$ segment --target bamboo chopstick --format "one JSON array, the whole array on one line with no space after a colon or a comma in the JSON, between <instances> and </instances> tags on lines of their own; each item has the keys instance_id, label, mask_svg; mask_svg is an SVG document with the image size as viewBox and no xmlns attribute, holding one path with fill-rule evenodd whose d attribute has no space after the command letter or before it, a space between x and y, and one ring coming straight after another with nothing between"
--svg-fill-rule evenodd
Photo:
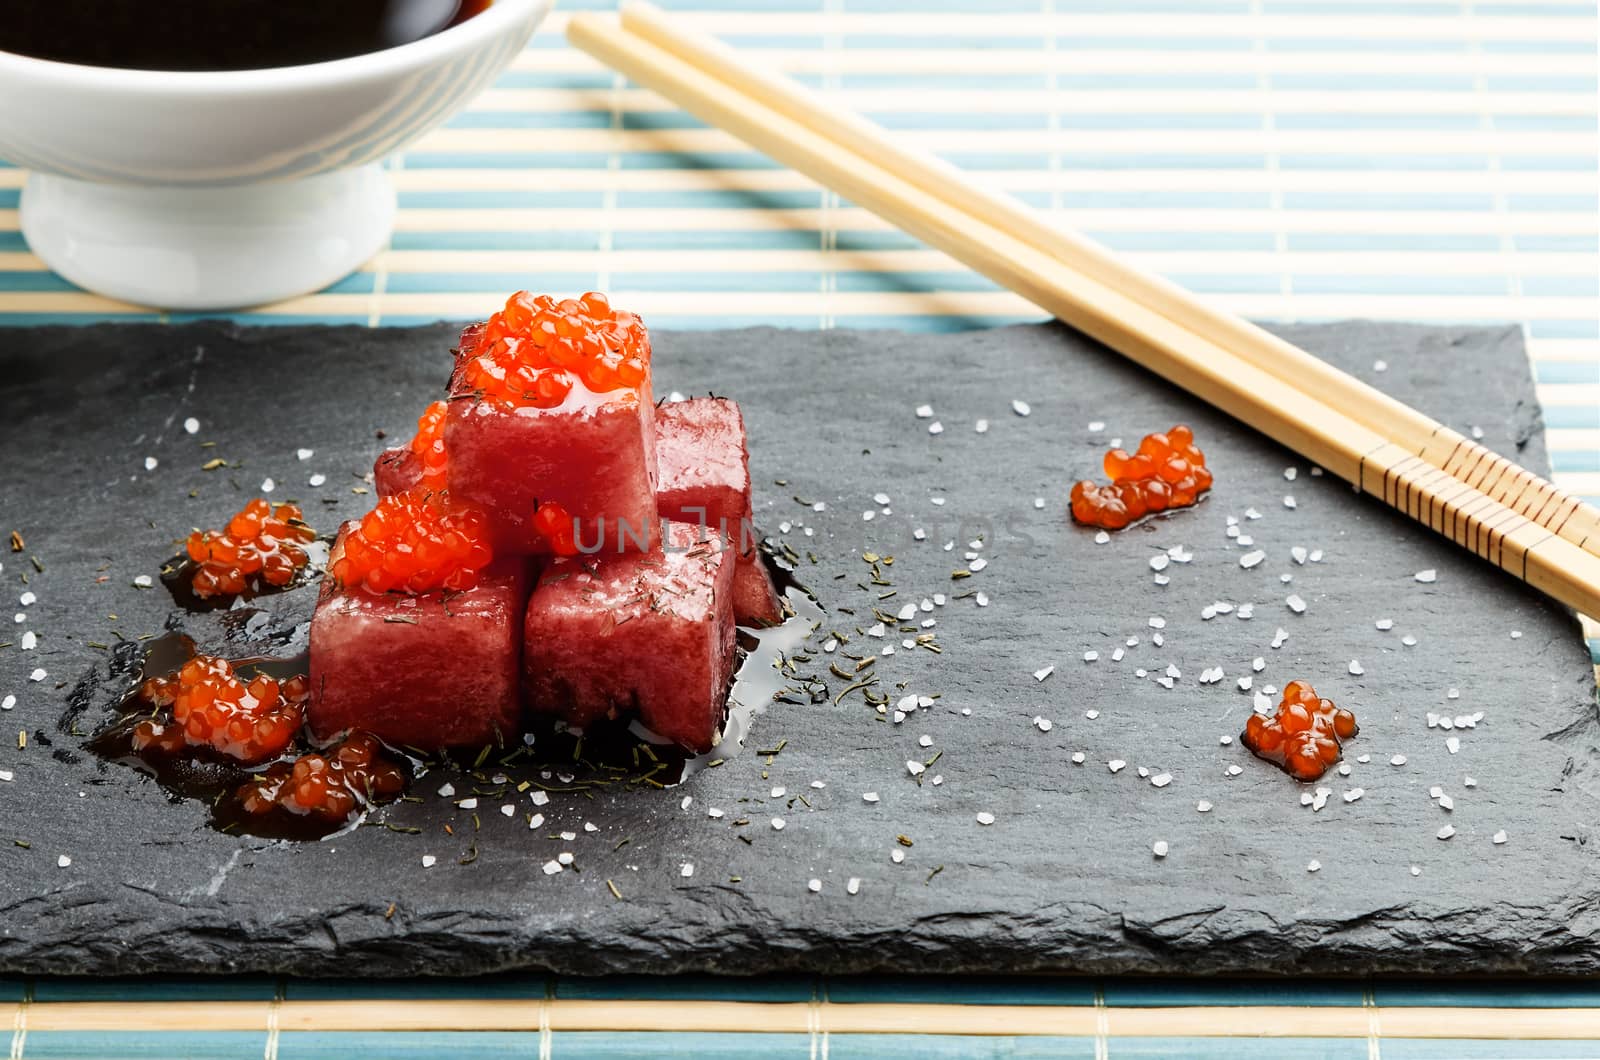
<instances>
[{"instance_id":1,"label":"bamboo chopstick","mask_svg":"<svg viewBox=\"0 0 1600 1060\"><path fill-rule=\"evenodd\" d=\"M1594 554L1600 556L1600 511L1450 428L1242 318L1218 310L1161 277L1136 268L1090 240L1046 222L1017 200L981 188L955 167L936 156L895 143L878 126L848 111L830 107L796 82L746 65L732 49L709 37L688 33L649 3L625 2L620 10L623 29L646 40L815 133L894 172L919 189L1085 274L1095 276L1122 294L1299 389L1318 393L1323 401L1402 448Z\"/></svg>"},{"instance_id":2,"label":"bamboo chopstick","mask_svg":"<svg viewBox=\"0 0 1600 1060\"><path fill-rule=\"evenodd\" d=\"M1186 293L1128 267L1086 241L1058 232L1023 208L971 186L958 171L898 149L865 120L834 115L797 85L750 70L720 44L677 29L648 4L625 4L622 24L594 15L575 15L568 23L569 40L607 64L927 242L1163 377L1252 426L1535 587L1587 615L1600 612L1600 511L1283 341L1203 306ZM1298 375L1284 368L1283 349L1311 367Z\"/></svg>"}]
</instances>

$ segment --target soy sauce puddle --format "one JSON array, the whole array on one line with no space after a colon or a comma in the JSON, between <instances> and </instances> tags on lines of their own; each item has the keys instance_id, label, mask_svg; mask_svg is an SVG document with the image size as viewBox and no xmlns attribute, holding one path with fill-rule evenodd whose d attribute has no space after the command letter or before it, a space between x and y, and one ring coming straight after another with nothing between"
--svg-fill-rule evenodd
<instances>
[{"instance_id":1,"label":"soy sauce puddle","mask_svg":"<svg viewBox=\"0 0 1600 1060\"><path fill-rule=\"evenodd\" d=\"M86 749L107 762L133 769L155 780L176 801L190 799L211 804L210 826L219 831L271 839L316 840L342 834L361 825L373 807L366 807L342 822L277 810L267 814L247 814L234 792L277 762L292 762L297 755L313 748L297 745L281 757L247 766L204 748L189 748L177 755L142 755L132 747L133 727L152 714L138 692L145 679L169 675L198 654L194 639L180 633L169 633L149 642L134 683L116 704L117 718L89 739ZM308 655L302 653L288 658L254 657L231 661L236 673L246 682L258 674L281 680L307 673ZM410 756L388 747L389 756L403 767L409 763L413 775L419 764Z\"/></svg>"},{"instance_id":2,"label":"soy sauce puddle","mask_svg":"<svg viewBox=\"0 0 1600 1060\"><path fill-rule=\"evenodd\" d=\"M814 701L809 691L785 678L783 662L802 648L826 617L821 606L787 566L763 552L768 571L785 602L788 616L781 624L764 628L738 627L739 658L728 693L727 712L718 744L709 752L694 755L666 741L626 717L577 731L557 721L539 720L522 734L520 746L485 748L467 761L452 755L429 755L411 748L388 748L389 757L410 771L409 789L431 772L469 777L472 793L499 796L508 789L583 790L674 786L741 753L756 719L775 702L798 704ZM105 761L133 769L155 780L176 801L191 799L211 804L211 826L219 831L276 839L307 841L336 837L364 825L384 825L384 812L397 804L366 807L346 821L333 822L280 810L264 815L245 814L234 792L272 765L313 749L302 743L278 759L248 766L193 747L181 755L140 755L132 746L132 728L150 713L137 691L147 678L169 675L197 654L195 641L182 633L169 633L148 643L133 683L115 705L116 717L87 741L87 749ZM242 680L261 674L282 680L308 672L305 652L285 658L259 657L231 660ZM401 804L422 801L409 793L398 800ZM218 609L208 601L201 601L207 611ZM245 607L240 616L260 614Z\"/></svg>"}]
</instances>

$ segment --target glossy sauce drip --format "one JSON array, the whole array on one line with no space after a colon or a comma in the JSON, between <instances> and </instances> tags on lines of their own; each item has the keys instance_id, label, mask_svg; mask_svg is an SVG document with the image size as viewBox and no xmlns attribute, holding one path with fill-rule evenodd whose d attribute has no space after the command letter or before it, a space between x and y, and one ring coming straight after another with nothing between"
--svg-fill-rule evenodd
<instances>
[{"instance_id":1,"label":"glossy sauce drip","mask_svg":"<svg viewBox=\"0 0 1600 1060\"><path fill-rule=\"evenodd\" d=\"M53 61L112 68L182 71L267 69L335 60L391 48L436 34L486 10L493 0L30 0L5 5L0 21L0 50Z\"/></svg>"}]
</instances>

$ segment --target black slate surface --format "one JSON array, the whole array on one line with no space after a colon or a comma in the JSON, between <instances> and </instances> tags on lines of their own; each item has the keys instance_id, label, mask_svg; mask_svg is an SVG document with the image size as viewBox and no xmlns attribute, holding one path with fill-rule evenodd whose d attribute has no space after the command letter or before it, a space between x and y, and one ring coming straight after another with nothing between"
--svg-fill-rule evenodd
<instances>
[{"instance_id":1,"label":"black slate surface","mask_svg":"<svg viewBox=\"0 0 1600 1060\"><path fill-rule=\"evenodd\" d=\"M894 554L888 609L947 593L930 614L943 654L901 648L876 665L887 692L941 697L896 725L852 694L814 706L779 705L756 723L753 745L785 747L770 763L750 750L672 790L554 797L537 832L486 799L469 865L470 814L436 797L386 813L422 836L369 828L323 843L294 845L213 834L202 805L173 803L147 779L89 757L59 722L90 728L111 697L105 654L86 643L162 630L170 618L164 591L136 589L191 525L215 525L268 475L325 530L371 502L352 491L377 450L376 427L404 438L420 405L441 390L452 331L195 326L17 330L0 333L0 532L22 531L27 553L0 552L9 603L30 589L39 599L0 635L0 693L18 700L1 718L0 972L258 971L392 975L545 967L565 972L802 969L1595 973L1600 908L1593 850L1598 730L1593 675L1573 620L1495 571L1085 340L1055 325L950 335L760 331L658 335L657 389L737 396L750 424L759 521L803 554L802 573L842 631L867 626L879 592L858 552ZM1518 332L1345 324L1287 329L1295 340L1538 469L1547 462ZM1063 518L1066 486L1095 471L1107 442L1189 421L1218 478L1203 506L1099 543ZM1219 737L1238 733L1252 706L1235 681L1250 673L1259 686L1304 677L1359 715L1363 730L1320 813L1300 804L1303 787ZM274 599L271 628L292 633L311 605L311 591ZM1268 558L1249 570L1224 530L1230 514ZM1180 544L1194 553L1154 585L1150 557ZM1485 715L1474 730L1428 729L1427 712ZM987 569L953 582L980 532ZM539 867L564 849L581 869L547 877ZM216 643L214 617L170 619ZM1204 620L1201 609L1219 600L1255 607ZM941 753L918 785L905 765ZM850 652L899 643L851 634ZM1294 563L1295 545L1324 550L1321 562ZM1181 671L1171 691L1155 682L1169 664ZM1455 800L1447 813L1428 794L1436 784ZM944 430L913 414L926 401ZM1161 789L1136 773L1171 774Z\"/></svg>"}]
</instances>

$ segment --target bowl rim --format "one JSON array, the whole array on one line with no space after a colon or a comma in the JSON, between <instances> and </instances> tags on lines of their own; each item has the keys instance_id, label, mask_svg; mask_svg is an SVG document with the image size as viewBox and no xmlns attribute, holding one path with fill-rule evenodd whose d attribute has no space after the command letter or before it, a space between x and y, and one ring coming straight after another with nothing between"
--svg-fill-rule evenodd
<instances>
[{"instance_id":1,"label":"bowl rim","mask_svg":"<svg viewBox=\"0 0 1600 1060\"><path fill-rule=\"evenodd\" d=\"M258 69L210 71L172 71L106 67L37 58L0 49L0 77L15 76L41 84L165 96L208 97L299 91L390 77L447 57L472 52L526 18L542 19L555 0L494 0L485 10L457 24L418 40L373 52L314 63Z\"/></svg>"}]
</instances>

